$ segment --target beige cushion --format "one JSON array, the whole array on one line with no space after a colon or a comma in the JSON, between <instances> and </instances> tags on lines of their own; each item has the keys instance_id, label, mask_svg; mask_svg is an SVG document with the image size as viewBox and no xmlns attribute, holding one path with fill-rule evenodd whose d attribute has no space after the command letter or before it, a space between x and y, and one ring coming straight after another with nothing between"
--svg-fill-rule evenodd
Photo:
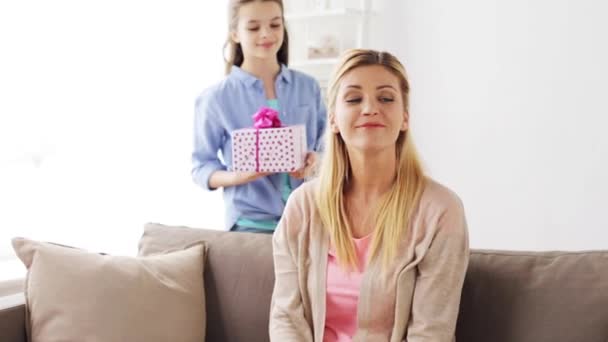
<instances>
[{"instance_id":1,"label":"beige cushion","mask_svg":"<svg viewBox=\"0 0 608 342\"><path fill-rule=\"evenodd\" d=\"M105 342L140 341L152 342L157 341L204 341L205 329L205 300L202 274L206 247L201 243L176 251L144 257L129 257L113 256L91 253L78 249L16 237L12 243L16 253L28 269L26 284L26 299L28 318L26 322L31 340L48 342L61 341L101 341Z\"/></svg>"}]
</instances>

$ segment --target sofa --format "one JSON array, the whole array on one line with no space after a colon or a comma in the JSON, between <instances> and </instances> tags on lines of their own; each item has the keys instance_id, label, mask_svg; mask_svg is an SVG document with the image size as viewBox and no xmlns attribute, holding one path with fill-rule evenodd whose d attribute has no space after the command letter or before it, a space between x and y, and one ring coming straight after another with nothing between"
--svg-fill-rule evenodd
<instances>
[{"instance_id":1,"label":"sofa","mask_svg":"<svg viewBox=\"0 0 608 342\"><path fill-rule=\"evenodd\" d=\"M525 252L486 250L472 250L469 266L465 280L456 332L456 341L475 342L608 342L608 251L562 252ZM247 342L268 341L268 316L274 279L270 235L165 226L160 224L147 224L139 244L139 255L146 255L182 247L195 241L204 240L208 246L204 276L207 318L206 341ZM0 299L0 342L26 342L25 323L25 309L23 297L18 294Z\"/></svg>"}]
</instances>

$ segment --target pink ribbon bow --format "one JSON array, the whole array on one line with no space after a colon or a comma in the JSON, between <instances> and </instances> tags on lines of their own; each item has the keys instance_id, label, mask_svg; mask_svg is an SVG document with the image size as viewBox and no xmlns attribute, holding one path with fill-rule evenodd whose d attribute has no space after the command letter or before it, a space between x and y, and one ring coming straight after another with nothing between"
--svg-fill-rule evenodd
<instances>
[{"instance_id":1,"label":"pink ribbon bow","mask_svg":"<svg viewBox=\"0 0 608 342\"><path fill-rule=\"evenodd\" d=\"M283 126L278 116L279 113L275 110L267 107L261 107L253 116L254 122L254 126L256 129L256 153L255 157L256 167L256 172L260 172L259 163L260 165L259 154L259 130L266 128L279 128Z\"/></svg>"},{"instance_id":2,"label":"pink ribbon bow","mask_svg":"<svg viewBox=\"0 0 608 342\"><path fill-rule=\"evenodd\" d=\"M258 129L263 128L277 128L282 127L282 123L278 116L280 115L276 110L266 107L262 107L253 115L254 123L254 127Z\"/></svg>"}]
</instances>

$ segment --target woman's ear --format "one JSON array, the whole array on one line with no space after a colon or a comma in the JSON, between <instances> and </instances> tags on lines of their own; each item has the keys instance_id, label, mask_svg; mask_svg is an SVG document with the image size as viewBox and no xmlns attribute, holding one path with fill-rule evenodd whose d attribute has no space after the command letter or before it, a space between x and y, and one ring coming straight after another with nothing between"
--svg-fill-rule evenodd
<instances>
[{"instance_id":1,"label":"woman's ear","mask_svg":"<svg viewBox=\"0 0 608 342\"><path fill-rule=\"evenodd\" d=\"M237 35L236 30L231 30L230 33L231 40L235 43L240 43L240 39L238 37L238 33Z\"/></svg>"},{"instance_id":2,"label":"woman's ear","mask_svg":"<svg viewBox=\"0 0 608 342\"><path fill-rule=\"evenodd\" d=\"M409 113L405 111L404 110L403 117L403 121L402 125L400 129L402 131L406 131L409 127Z\"/></svg>"},{"instance_id":3,"label":"woman's ear","mask_svg":"<svg viewBox=\"0 0 608 342\"><path fill-rule=\"evenodd\" d=\"M329 122L330 128L333 133L339 133L339 129L335 122L335 117L334 115L330 115L329 118Z\"/></svg>"}]
</instances>

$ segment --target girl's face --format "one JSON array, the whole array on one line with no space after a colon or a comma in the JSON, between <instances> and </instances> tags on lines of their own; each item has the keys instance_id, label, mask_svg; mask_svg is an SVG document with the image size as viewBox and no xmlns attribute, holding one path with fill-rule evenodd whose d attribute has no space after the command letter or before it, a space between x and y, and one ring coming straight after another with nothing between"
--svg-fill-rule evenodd
<instances>
[{"instance_id":1,"label":"girl's face","mask_svg":"<svg viewBox=\"0 0 608 342\"><path fill-rule=\"evenodd\" d=\"M359 67L350 71L342 77L338 89L334 113L330 118L330 127L334 133L340 133L348 149L352 148L363 151L377 151L394 147L400 132L408 130L408 114L405 110L398 78L381 65Z\"/></svg>"},{"instance_id":2,"label":"girl's face","mask_svg":"<svg viewBox=\"0 0 608 342\"><path fill-rule=\"evenodd\" d=\"M255 1L244 4L238 9L238 22L235 30L231 32L231 36L234 42L242 44L241 45L245 59L257 58L262 59L271 59L276 60L276 55L283 43L284 35L284 30L281 6L277 3L272 1Z\"/></svg>"}]
</instances>

